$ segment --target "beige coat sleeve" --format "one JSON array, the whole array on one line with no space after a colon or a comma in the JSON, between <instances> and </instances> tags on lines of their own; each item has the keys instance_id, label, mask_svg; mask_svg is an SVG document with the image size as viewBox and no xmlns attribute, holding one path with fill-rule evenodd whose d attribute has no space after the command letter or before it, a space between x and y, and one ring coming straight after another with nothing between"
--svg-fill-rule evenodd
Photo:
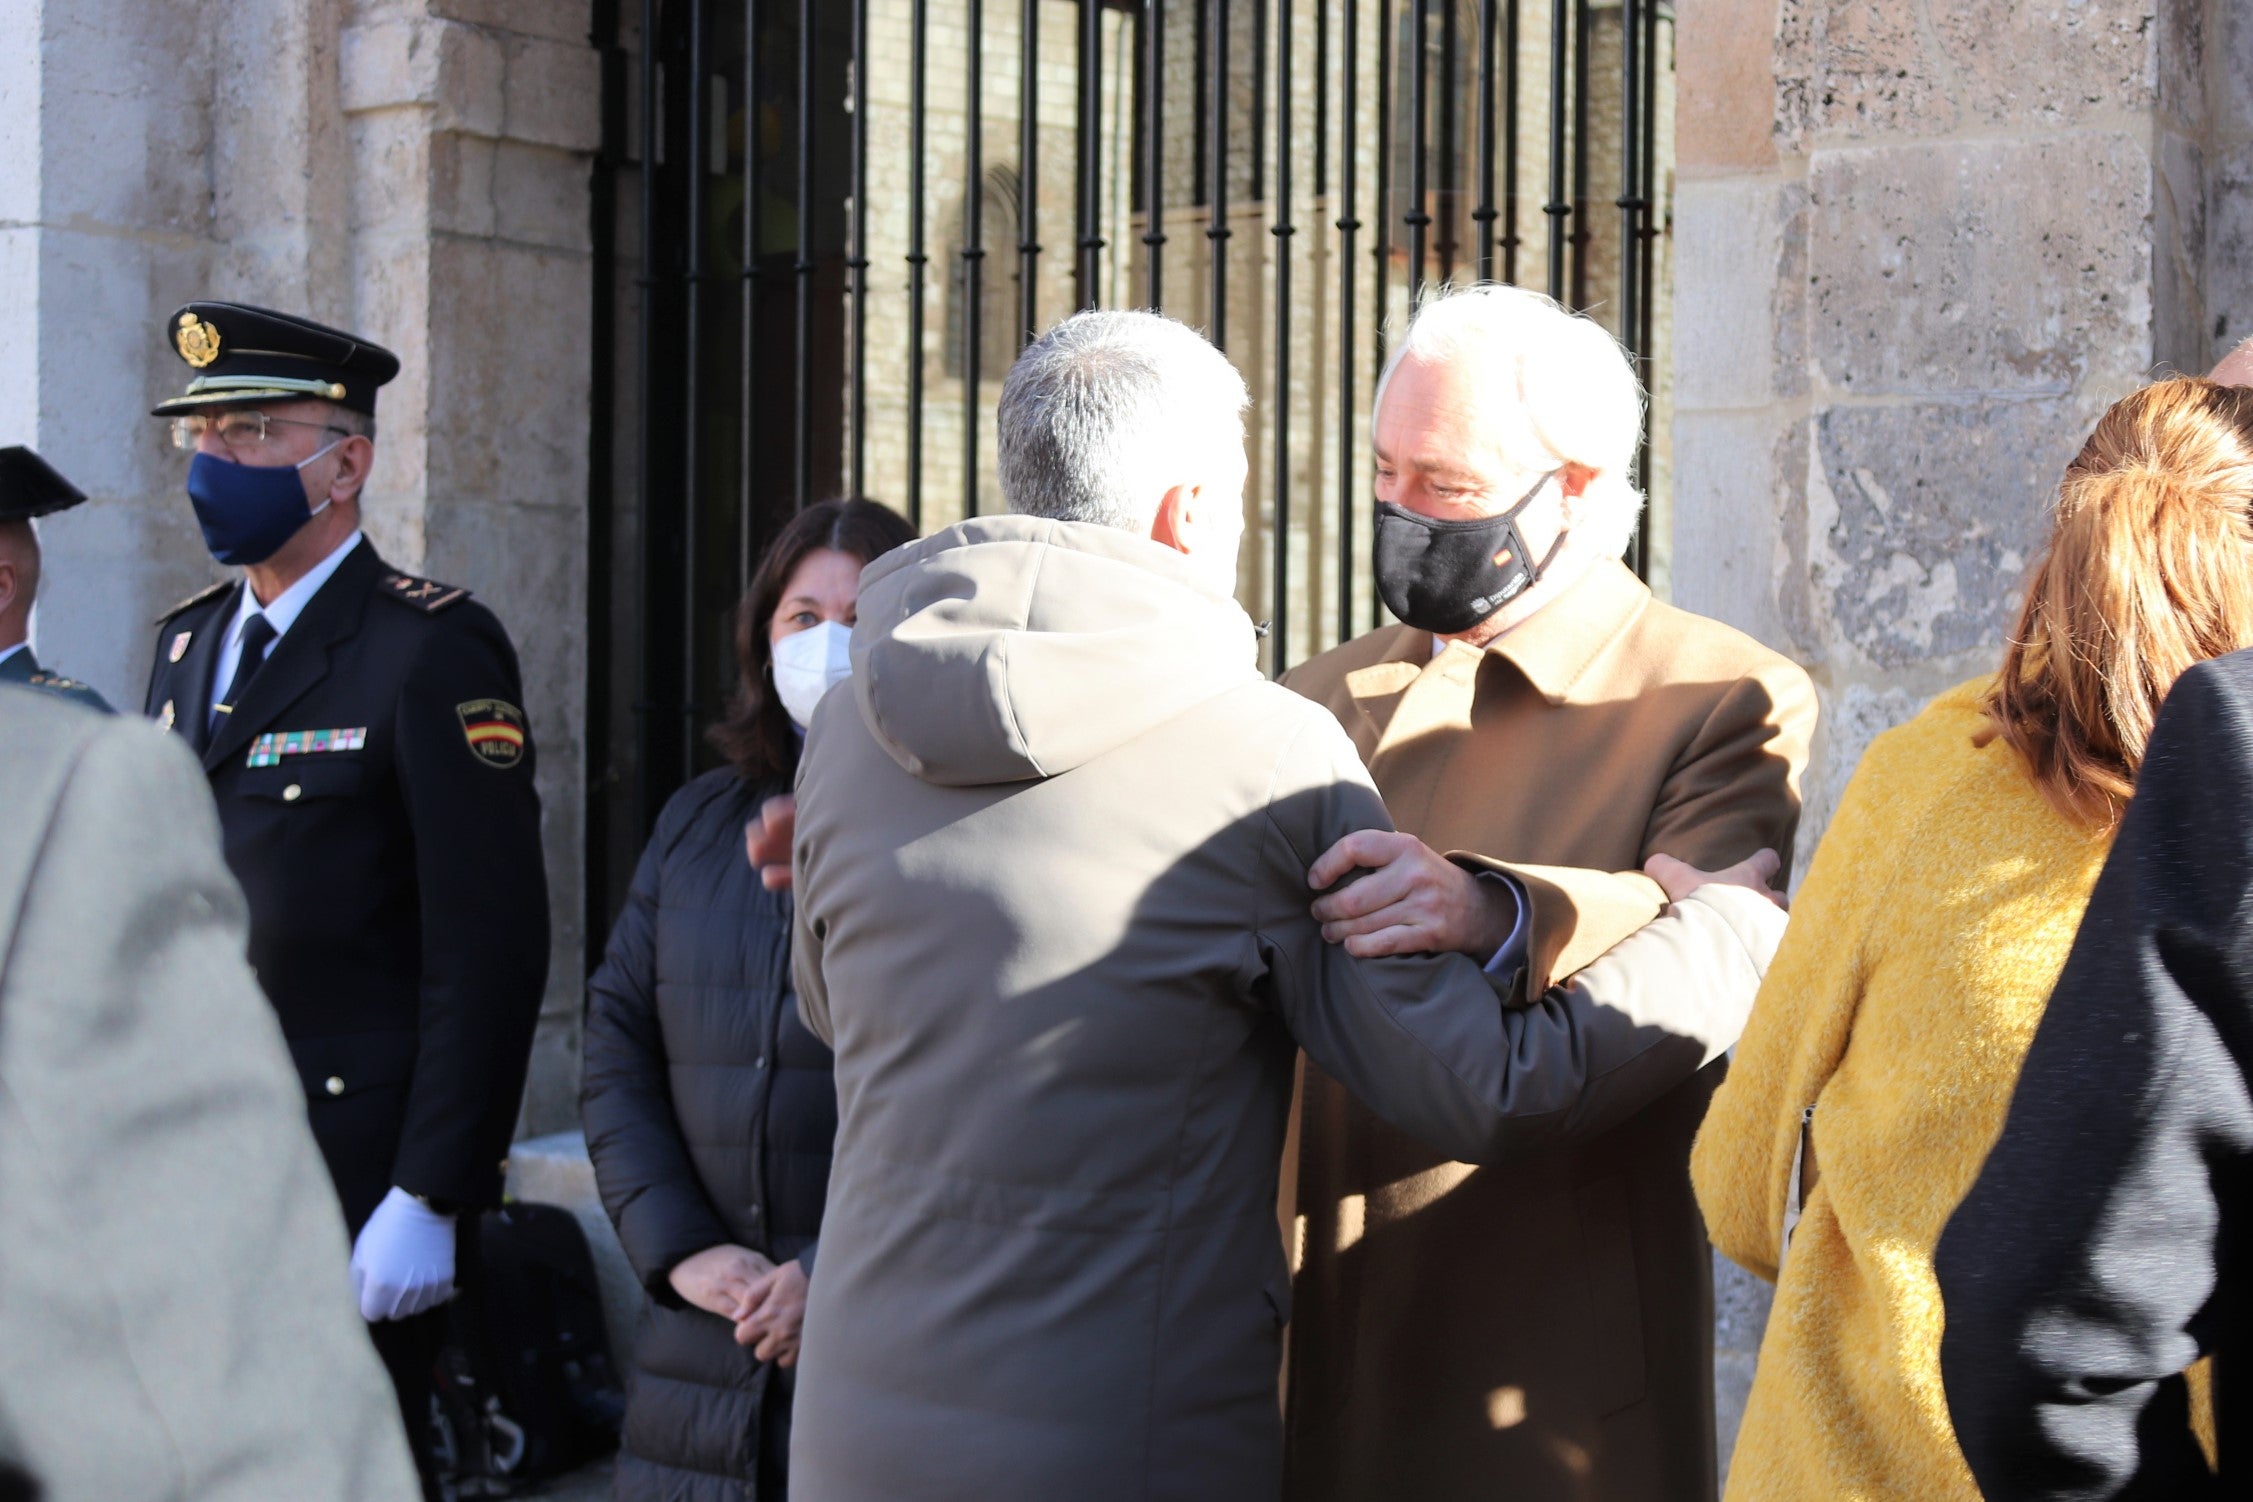
<instances>
[{"instance_id":1,"label":"beige coat sleeve","mask_svg":"<svg viewBox=\"0 0 2253 1502\"><path fill-rule=\"evenodd\" d=\"M1816 721L1816 701L1804 671L1779 659L1739 681L1720 697L1659 793L1644 854L1665 853L1710 870L1736 863L1764 847L1778 851L1788 874L1799 811L1799 779ZM1525 994L1536 997L1558 980L1575 975L1657 914L1665 900L1660 888L1645 875L1513 864L1469 851L1449 856L1464 866L1510 874L1532 897ZM1751 996L1740 995L1730 968L1691 964L1669 971L1636 973L1616 963L1606 969L1606 984L1627 984L1667 1013L1668 1024L1705 1042L1709 1059L1733 1046L1749 1012ZM1638 947L1645 963L1674 964L1654 945Z\"/></svg>"},{"instance_id":2,"label":"beige coat sleeve","mask_svg":"<svg viewBox=\"0 0 2253 1502\"><path fill-rule=\"evenodd\" d=\"M1352 746L1328 715L1315 709L1279 771L1269 816L1275 837L1257 891L1272 895L1254 917L1266 988L1307 1055L1393 1125L1462 1161L1487 1162L1630 1114L1710 1058L1712 1035L1739 1027L1776 937L1754 911L1764 900L1744 891L1692 897L1625 939L1581 981L1548 988L1528 1005L1504 1007L1476 963L1455 954L1358 959L1325 941L1300 895L1312 860L1349 832L1390 824ZM1687 967L1716 976L1712 1000L1685 1008L1667 981Z\"/></svg>"},{"instance_id":3,"label":"beige coat sleeve","mask_svg":"<svg viewBox=\"0 0 2253 1502\"><path fill-rule=\"evenodd\" d=\"M1447 858L1470 869L1505 874L1515 879L1531 898L1523 994L1538 997L1558 979L1568 978L1660 915L1668 900L1656 881L1640 873L1612 873L1574 868L1537 866L1502 861L1469 852L1451 852Z\"/></svg>"},{"instance_id":4,"label":"beige coat sleeve","mask_svg":"<svg viewBox=\"0 0 2253 1502\"><path fill-rule=\"evenodd\" d=\"M59 728L10 702L0 708L0 805L12 827L0 841L0 901L21 899L12 933L0 924L0 1331L0 1411L51 1502L176 1495L211 1502L419 1498L394 1398L355 1309L343 1218L305 1119L302 1085L247 963L244 902L222 859L217 821L199 770L182 744L141 721L91 718Z\"/></svg>"},{"instance_id":5,"label":"beige coat sleeve","mask_svg":"<svg viewBox=\"0 0 2253 1502\"><path fill-rule=\"evenodd\" d=\"M1777 851L1788 875L1801 808L1800 782L1819 714L1815 691L1804 669L1780 658L1765 663L1731 685L1714 706L1662 786L1652 809L1642 855L1664 853L1706 870L1724 869L1766 847Z\"/></svg>"}]
</instances>

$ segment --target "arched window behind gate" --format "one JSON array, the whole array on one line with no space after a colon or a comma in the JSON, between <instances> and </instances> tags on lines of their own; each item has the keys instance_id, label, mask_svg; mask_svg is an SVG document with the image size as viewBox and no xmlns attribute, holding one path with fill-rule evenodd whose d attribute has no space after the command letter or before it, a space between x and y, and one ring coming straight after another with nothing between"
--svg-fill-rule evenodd
<instances>
[{"instance_id":1,"label":"arched window behind gate","mask_svg":"<svg viewBox=\"0 0 2253 1502\"><path fill-rule=\"evenodd\" d=\"M978 260L978 373L982 381L1002 380L1022 346L1024 332L1018 328L1020 272L1018 252L1021 193L1020 177L1014 166L1003 164L989 168L983 178L981 239L985 255ZM945 313L943 377L961 378L969 323L967 316L970 259L966 257L963 216L958 213L951 240L955 263L949 279Z\"/></svg>"}]
</instances>

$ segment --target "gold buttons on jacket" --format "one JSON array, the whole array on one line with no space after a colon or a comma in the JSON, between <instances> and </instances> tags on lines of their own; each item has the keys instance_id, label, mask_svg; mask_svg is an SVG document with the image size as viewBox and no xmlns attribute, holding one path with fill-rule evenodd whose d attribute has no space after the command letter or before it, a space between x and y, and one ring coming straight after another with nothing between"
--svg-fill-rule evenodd
<instances>
[{"instance_id":1,"label":"gold buttons on jacket","mask_svg":"<svg viewBox=\"0 0 2253 1502\"><path fill-rule=\"evenodd\" d=\"M345 1091L345 1083L339 1076L331 1076L326 1079L324 1087L330 1096L339 1096Z\"/></svg>"},{"instance_id":2,"label":"gold buttons on jacket","mask_svg":"<svg viewBox=\"0 0 2253 1502\"><path fill-rule=\"evenodd\" d=\"M293 783L284 788L282 795L284 801L294 802L299 799L302 793L301 785Z\"/></svg>"}]
</instances>

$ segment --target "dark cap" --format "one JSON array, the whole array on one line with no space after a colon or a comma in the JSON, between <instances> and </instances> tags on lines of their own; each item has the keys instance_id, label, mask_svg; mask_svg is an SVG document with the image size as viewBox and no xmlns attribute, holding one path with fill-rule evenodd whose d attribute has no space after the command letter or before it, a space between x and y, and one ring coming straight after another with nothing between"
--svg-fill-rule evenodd
<instances>
[{"instance_id":1,"label":"dark cap","mask_svg":"<svg viewBox=\"0 0 2253 1502\"><path fill-rule=\"evenodd\" d=\"M0 522L26 520L65 510L84 501L87 497L34 451L24 446L0 447Z\"/></svg>"},{"instance_id":2,"label":"dark cap","mask_svg":"<svg viewBox=\"0 0 2253 1502\"><path fill-rule=\"evenodd\" d=\"M320 398L372 416L378 388L397 376L400 361L390 351L356 336L290 314L225 302L194 302L178 310L164 324L164 338L195 373L183 394L158 404L152 415L171 416L225 404Z\"/></svg>"}]
</instances>

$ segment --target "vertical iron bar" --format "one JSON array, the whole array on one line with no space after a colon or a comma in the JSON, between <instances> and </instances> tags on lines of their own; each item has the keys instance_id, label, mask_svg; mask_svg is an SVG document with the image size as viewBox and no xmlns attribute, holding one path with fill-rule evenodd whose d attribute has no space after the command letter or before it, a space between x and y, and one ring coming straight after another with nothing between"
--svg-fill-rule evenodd
<instances>
[{"instance_id":1,"label":"vertical iron bar","mask_svg":"<svg viewBox=\"0 0 2253 1502\"><path fill-rule=\"evenodd\" d=\"M1660 233L1660 183L1657 162L1657 100L1660 59L1658 44L1659 0L1642 0L1643 39L1642 43L1640 181L1638 195L1642 202L1638 252L1642 292L1637 346L1649 360L1655 348L1656 246Z\"/></svg>"},{"instance_id":2,"label":"vertical iron bar","mask_svg":"<svg viewBox=\"0 0 2253 1502\"><path fill-rule=\"evenodd\" d=\"M1230 0L1208 0L1210 29L1206 47L1210 68L1207 87L1209 119L1204 131L1210 153L1206 173L1210 212L1207 234L1210 262L1208 336L1216 348L1226 349L1226 299L1228 242L1233 235L1227 220L1228 116L1231 70L1228 46Z\"/></svg>"},{"instance_id":3,"label":"vertical iron bar","mask_svg":"<svg viewBox=\"0 0 2253 1502\"><path fill-rule=\"evenodd\" d=\"M1355 404L1357 356L1354 325L1356 284L1355 235L1361 224L1356 216L1357 138L1358 17L1356 0L1342 0L1340 144L1339 148L1340 212L1335 224L1340 234L1340 302L1338 347L1337 463L1338 467L1338 627L1340 644L1353 638L1355 562L1353 516L1357 504L1354 435L1358 426Z\"/></svg>"},{"instance_id":4,"label":"vertical iron bar","mask_svg":"<svg viewBox=\"0 0 2253 1502\"><path fill-rule=\"evenodd\" d=\"M1392 155L1394 0L1377 0L1378 72L1375 213L1372 220L1374 279L1370 332L1372 348L1371 381L1372 405L1367 419L1374 425L1376 391L1387 355L1385 325L1389 313L1388 290L1390 258ZM1370 594L1370 625L1373 630L1384 623L1384 608L1378 593L1373 587Z\"/></svg>"},{"instance_id":5,"label":"vertical iron bar","mask_svg":"<svg viewBox=\"0 0 2253 1502\"><path fill-rule=\"evenodd\" d=\"M1640 346L1640 263L1639 216L1642 206L1639 157L1641 140L1639 113L1641 100L1639 0L1622 0L1621 13L1621 188L1615 201L1620 213L1618 335L1640 384L1649 389L1646 353ZM1646 530L1641 513L1631 546L1630 565L1639 576L1647 573ZM1635 472L1630 483L1643 484L1644 461L1639 443ZM1649 430L1646 406L1645 433Z\"/></svg>"},{"instance_id":6,"label":"vertical iron bar","mask_svg":"<svg viewBox=\"0 0 2253 1502\"><path fill-rule=\"evenodd\" d=\"M1588 0L1575 0L1573 145L1572 304L1575 311L1586 309L1589 303L1588 248L1594 236L1589 211L1590 43L1592 23Z\"/></svg>"},{"instance_id":7,"label":"vertical iron bar","mask_svg":"<svg viewBox=\"0 0 2253 1502\"><path fill-rule=\"evenodd\" d=\"M1317 0L1316 6L1315 115L1313 134L1315 153L1313 193L1318 200L1325 198L1329 191L1329 48L1330 37L1329 0Z\"/></svg>"},{"instance_id":8,"label":"vertical iron bar","mask_svg":"<svg viewBox=\"0 0 2253 1502\"><path fill-rule=\"evenodd\" d=\"M1273 627L1269 640L1271 673L1279 678L1289 665L1290 494L1289 431L1291 356L1291 251L1296 229L1291 220L1292 122L1292 0L1275 0L1277 55L1274 222L1270 230L1276 241L1274 330L1276 343L1272 392L1274 539Z\"/></svg>"},{"instance_id":9,"label":"vertical iron bar","mask_svg":"<svg viewBox=\"0 0 2253 1502\"><path fill-rule=\"evenodd\" d=\"M1427 229L1431 221L1428 206L1427 146L1428 88L1428 0L1411 0L1412 26L1409 109L1410 144L1409 163L1409 209L1405 216L1409 265L1409 303L1412 314L1425 285Z\"/></svg>"},{"instance_id":10,"label":"vertical iron bar","mask_svg":"<svg viewBox=\"0 0 2253 1502\"><path fill-rule=\"evenodd\" d=\"M1552 0L1550 79L1550 127L1549 196L1542 210L1548 217L1547 256L1547 294L1561 302L1565 296L1566 219L1571 213L1571 206L1565 199L1567 176L1567 128L1568 46L1572 0Z\"/></svg>"},{"instance_id":11,"label":"vertical iron bar","mask_svg":"<svg viewBox=\"0 0 2253 1502\"><path fill-rule=\"evenodd\" d=\"M1267 0L1250 0L1254 23L1252 72L1253 95L1250 112L1252 132L1250 158L1249 188L1252 202L1263 201L1267 166L1267 64L1269 37Z\"/></svg>"},{"instance_id":12,"label":"vertical iron bar","mask_svg":"<svg viewBox=\"0 0 2253 1502\"><path fill-rule=\"evenodd\" d=\"M1385 323L1389 310L1388 301L1392 212L1393 41L1395 29L1394 0L1377 0L1378 46L1378 88L1374 233L1371 251L1375 269L1373 310L1371 320L1373 382L1380 376L1386 356Z\"/></svg>"},{"instance_id":13,"label":"vertical iron bar","mask_svg":"<svg viewBox=\"0 0 2253 1502\"><path fill-rule=\"evenodd\" d=\"M585 671L585 765L579 800L585 835L581 913L586 935L607 933L616 878L614 827L618 796L614 683L618 623L615 618L615 458L619 439L617 382L620 300L617 295L619 179L629 157L621 6L617 0L595 0L590 18L599 67L600 143L590 179L590 248L592 255L589 361L588 499L586 549L587 623Z\"/></svg>"},{"instance_id":14,"label":"vertical iron bar","mask_svg":"<svg viewBox=\"0 0 2253 1502\"><path fill-rule=\"evenodd\" d=\"M1637 345L1655 388L1655 307L1657 299L1656 260L1660 203L1657 161L1657 85L1659 66L1658 33L1659 0L1642 0L1642 93L1640 166L1643 207L1638 256L1642 291ZM1637 557L1646 578L1650 564L1652 518L1648 495L1652 480L1653 431L1647 416L1639 447L1637 482L1647 498L1638 522Z\"/></svg>"},{"instance_id":15,"label":"vertical iron bar","mask_svg":"<svg viewBox=\"0 0 2253 1502\"><path fill-rule=\"evenodd\" d=\"M1226 0L1196 0L1191 26L1193 53L1190 75L1193 85L1191 170L1192 174L1190 203L1209 204L1208 168L1210 163L1210 143L1208 125L1210 115L1212 51L1210 44L1214 6L1226 4Z\"/></svg>"},{"instance_id":16,"label":"vertical iron bar","mask_svg":"<svg viewBox=\"0 0 2253 1502\"><path fill-rule=\"evenodd\" d=\"M1021 17L1019 169L1019 269L1018 330L1012 345L1020 351L1038 332L1037 268L1041 248L1037 238L1038 153L1038 17L1040 0L1022 0Z\"/></svg>"},{"instance_id":17,"label":"vertical iron bar","mask_svg":"<svg viewBox=\"0 0 2253 1502\"><path fill-rule=\"evenodd\" d=\"M696 568L700 505L705 479L702 434L707 283L711 274L707 260L708 173L711 117L708 67L709 9L694 3L690 10L686 169L688 177L687 290L683 354L685 372L683 448L684 452L681 619L680 628L683 643L680 778L684 781L694 774L695 721L697 712L699 640L702 624Z\"/></svg>"},{"instance_id":18,"label":"vertical iron bar","mask_svg":"<svg viewBox=\"0 0 2253 1502\"><path fill-rule=\"evenodd\" d=\"M1639 256L1642 291L1637 347L1648 359L1655 346L1654 330L1656 293L1655 261L1656 243L1661 233L1659 214L1661 208L1657 162L1657 86L1659 66L1658 32L1659 0L1641 0L1643 26L1640 166L1641 182L1638 193L1644 207L1641 215ZM1645 443L1646 459L1650 435L1646 426Z\"/></svg>"},{"instance_id":19,"label":"vertical iron bar","mask_svg":"<svg viewBox=\"0 0 2253 1502\"><path fill-rule=\"evenodd\" d=\"M982 0L967 1L964 238L961 254L963 357L963 516L978 515L977 487L980 383L982 358L982 287L984 176L982 129Z\"/></svg>"},{"instance_id":20,"label":"vertical iron bar","mask_svg":"<svg viewBox=\"0 0 2253 1502\"><path fill-rule=\"evenodd\" d=\"M1164 0L1144 0L1142 16L1144 31L1144 64L1143 101L1145 230L1141 238L1146 253L1145 276L1146 305L1153 310L1162 308L1162 256L1166 238L1163 232L1163 158L1162 153L1164 41Z\"/></svg>"},{"instance_id":21,"label":"vertical iron bar","mask_svg":"<svg viewBox=\"0 0 2253 1502\"><path fill-rule=\"evenodd\" d=\"M1496 221L1495 186L1496 106L1494 67L1498 35L1497 0L1482 0L1478 33L1478 121L1477 202L1473 217L1477 224L1477 249L1476 278L1482 282L1495 280Z\"/></svg>"},{"instance_id":22,"label":"vertical iron bar","mask_svg":"<svg viewBox=\"0 0 2253 1502\"><path fill-rule=\"evenodd\" d=\"M1637 346L1648 358L1655 345L1654 330L1656 293L1655 262L1656 243L1661 231L1659 220L1660 201L1657 162L1657 86L1659 66L1658 34L1659 0L1642 0L1643 33L1642 54L1643 59L1640 163L1642 180L1638 192L1643 204L1640 232L1641 317ZM1646 427L1645 448L1650 438Z\"/></svg>"},{"instance_id":23,"label":"vertical iron bar","mask_svg":"<svg viewBox=\"0 0 2253 1502\"><path fill-rule=\"evenodd\" d=\"M639 481L641 591L638 676L640 691L632 704L638 720L635 738L635 828L648 828L657 804L651 713L660 670L658 636L650 628L650 604L660 569L652 508L659 493L654 393L656 384L655 330L659 311L658 282L653 258L658 254L658 144L661 134L659 47L659 0L642 0L639 69L641 84L641 127L638 156L640 201L637 285L641 303L637 345L636 467Z\"/></svg>"},{"instance_id":24,"label":"vertical iron bar","mask_svg":"<svg viewBox=\"0 0 2253 1502\"><path fill-rule=\"evenodd\" d=\"M928 0L913 0L911 19L910 113L911 119L909 210L910 225L908 254L909 286L907 373L907 518L919 532L922 526L922 475L924 296L927 259L925 252L925 167L927 84Z\"/></svg>"},{"instance_id":25,"label":"vertical iron bar","mask_svg":"<svg viewBox=\"0 0 2253 1502\"><path fill-rule=\"evenodd\" d=\"M813 399L812 276L814 269L813 239L815 219L813 177L814 96L816 75L816 0L799 0L799 117L797 179L797 240L795 265L797 385L792 399L797 419L794 449L794 509L802 510L812 502ZM746 100L746 142L748 151L754 135L756 93ZM746 360L745 385L750 386L750 368ZM755 532L746 518L746 537Z\"/></svg>"},{"instance_id":26,"label":"vertical iron bar","mask_svg":"<svg viewBox=\"0 0 2253 1502\"><path fill-rule=\"evenodd\" d=\"M1458 134L1460 121L1457 80L1460 56L1457 0L1442 0L1439 105L1439 166L1437 191L1438 221L1434 247L1439 260L1441 284L1452 283L1457 248L1457 209L1460 196Z\"/></svg>"},{"instance_id":27,"label":"vertical iron bar","mask_svg":"<svg viewBox=\"0 0 2253 1502\"><path fill-rule=\"evenodd\" d=\"M1077 120L1076 154L1075 303L1082 310L1097 306L1100 274L1100 254L1106 243L1100 235L1099 126L1101 41L1099 0L1079 0Z\"/></svg>"},{"instance_id":28,"label":"vertical iron bar","mask_svg":"<svg viewBox=\"0 0 2253 1502\"><path fill-rule=\"evenodd\" d=\"M1519 230L1519 201L1521 0L1507 0L1507 17L1503 41L1505 74L1504 175L1503 202L1504 224L1503 246L1504 256L1503 281L1517 284L1519 251L1523 242Z\"/></svg>"},{"instance_id":29,"label":"vertical iron bar","mask_svg":"<svg viewBox=\"0 0 2253 1502\"><path fill-rule=\"evenodd\" d=\"M1635 361L1638 378L1647 382L1639 340L1640 326L1640 211L1644 203L1640 195L1640 0L1622 0L1622 84L1621 187L1616 203L1620 213L1619 338Z\"/></svg>"},{"instance_id":30,"label":"vertical iron bar","mask_svg":"<svg viewBox=\"0 0 2253 1502\"><path fill-rule=\"evenodd\" d=\"M738 395L738 527L736 568L738 595L748 590L759 547L751 520L757 512L754 457L759 453L757 424L759 408L753 386L758 340L758 297L763 269L759 258L762 237L758 117L760 46L760 6L757 0L745 0L743 131L744 199L742 214L743 253L740 277L741 313L740 387Z\"/></svg>"},{"instance_id":31,"label":"vertical iron bar","mask_svg":"<svg viewBox=\"0 0 2253 1502\"><path fill-rule=\"evenodd\" d=\"M854 0L854 21L852 183L853 202L852 249L848 266L851 288L851 317L850 338L852 377L849 395L851 434L849 495L857 498L866 494L865 475L867 286L867 259L868 17L870 0Z\"/></svg>"}]
</instances>

